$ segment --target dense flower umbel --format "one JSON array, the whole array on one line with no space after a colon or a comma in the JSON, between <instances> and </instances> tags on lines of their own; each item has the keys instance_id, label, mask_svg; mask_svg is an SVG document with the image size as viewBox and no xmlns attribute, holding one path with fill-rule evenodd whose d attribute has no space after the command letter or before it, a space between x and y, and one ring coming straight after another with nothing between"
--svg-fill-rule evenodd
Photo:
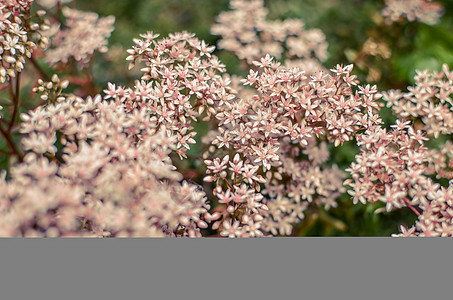
<instances>
[{"instance_id":1,"label":"dense flower umbel","mask_svg":"<svg viewBox=\"0 0 453 300\"><path fill-rule=\"evenodd\" d=\"M408 207L418 215L418 220L413 228L408 229L401 227L401 234L396 236L452 236L453 225L452 221L453 213L453 190L451 181L448 188L442 187L426 176L428 157L430 153L423 145L424 138L420 131L416 131L406 122L397 121L390 133L385 130L377 127L369 130L359 138L359 144L362 148L361 153L356 156L356 162L347 170L352 174L352 179L348 179L345 183L354 188L348 192L353 196L353 202L372 203L378 201L385 203L385 210L390 211L395 208Z\"/></svg>"},{"instance_id":2,"label":"dense flower umbel","mask_svg":"<svg viewBox=\"0 0 453 300\"><path fill-rule=\"evenodd\" d=\"M379 128L380 134L376 131L363 138L363 144L366 148L356 159L350 170L353 175L353 182L349 181L354 190L350 192L354 197L355 201L372 201L380 200L385 202L388 210L394 207L409 206L418 216L415 226L408 229L401 227L401 233L394 236L453 236L453 218L452 180L448 188L442 187L425 175L433 175L437 178L453 178L453 167L452 163L453 149L451 141L448 141L438 149L427 149L422 144L429 139L425 135L437 137L441 134L453 134L452 120L453 121L451 94L453 90L453 74L445 64L440 72L417 71L415 78L416 85L408 88L408 92L404 93L398 90L392 90L385 93L383 97L387 104L398 117L412 119L420 130L415 130L408 125L409 121L396 123L395 131L389 134ZM372 165L379 156L378 165ZM391 142L396 148L388 148ZM380 191L371 187L381 187ZM422 211L416 210L414 206Z\"/></svg>"},{"instance_id":3,"label":"dense flower umbel","mask_svg":"<svg viewBox=\"0 0 453 300\"><path fill-rule=\"evenodd\" d=\"M237 153L232 160L229 155L225 155L222 159L218 158L204 160L207 166L206 177L203 179L208 182L215 182L216 186L213 193L218 199L220 205L216 209L216 216L220 219L213 224L213 229L220 229L220 235L231 237L256 237L263 236L262 226L263 216L268 209L266 205L262 203L263 195L256 191L259 183L265 183L264 178L257 174L258 168L248 163L244 163L244 159Z\"/></svg>"},{"instance_id":4,"label":"dense flower umbel","mask_svg":"<svg viewBox=\"0 0 453 300\"><path fill-rule=\"evenodd\" d=\"M31 56L31 54L37 46L45 47L48 39L38 34L38 30L47 30L48 28L40 18L37 23L31 21L30 7L33 1L27 0L2 0L0 3L0 29L1 33L0 38L0 84L16 76L16 72L20 72L23 70L26 58ZM43 16L46 12L39 11L36 16Z\"/></svg>"},{"instance_id":5,"label":"dense flower umbel","mask_svg":"<svg viewBox=\"0 0 453 300\"><path fill-rule=\"evenodd\" d=\"M145 67L141 69L144 73L141 81L137 81L134 88L117 87L113 84L109 84L109 88L105 90L106 98L113 98L124 103L128 111L132 112L141 108L146 107L152 115L157 116L156 120L158 125L164 125L177 137L177 153L182 157L186 157L185 151L190 148L189 144L195 143L194 137L196 133L192 131L191 121L195 121L203 115L209 118L215 111L213 107L216 102L228 100L231 96L228 79L221 76L225 71L225 67L216 56L210 54L215 48L194 37L194 34L185 32L173 34L167 38L155 40L159 36L149 32L140 36L144 39L134 39L135 46L127 52L131 55L126 59L130 62L130 67L134 66L136 61L144 62Z\"/></svg>"},{"instance_id":6,"label":"dense flower umbel","mask_svg":"<svg viewBox=\"0 0 453 300\"><path fill-rule=\"evenodd\" d=\"M382 12L383 16L386 17L386 22L391 23L397 21L402 17L406 18L407 20L411 22L416 20L422 22L429 24L434 24L438 23L441 16L443 12L443 8L441 4L434 2L434 3L430 0L386 0L386 6Z\"/></svg>"},{"instance_id":7,"label":"dense flower umbel","mask_svg":"<svg viewBox=\"0 0 453 300\"><path fill-rule=\"evenodd\" d=\"M96 51L103 53L108 51L107 45L109 37L114 28L115 17L111 16L100 18L96 13L90 12L85 12L73 9L67 7L63 7L62 12L66 19L64 30L63 28L58 29L51 38L52 44L52 48L47 51L46 60L49 64L54 65L60 62L65 63L72 57L83 66L88 63L91 58Z\"/></svg>"},{"instance_id":8,"label":"dense flower umbel","mask_svg":"<svg viewBox=\"0 0 453 300\"><path fill-rule=\"evenodd\" d=\"M229 85L229 78L220 76L225 72L224 65L211 53L215 48L195 38L193 34L184 32L175 34L160 40L155 40L158 36L150 32L141 36L143 40L134 40L136 45L128 51L130 55L127 59L131 62L131 68L135 65L136 61L144 62L142 81L137 81L134 89L124 89L110 84L109 89L105 91L108 97L112 97L124 103L131 113L145 106L155 117L157 124L166 126L170 133L176 137L177 145L177 152L181 157L186 157L185 153L191 143L195 142L191 124L202 116L204 120L213 120L217 109L235 97ZM223 217L212 225L214 229L220 228L220 235L232 237L262 236L261 228L262 210L266 208L261 202L262 196L245 184L241 184L240 179L245 172L241 167L243 162L237 154L231 162L228 155L220 159L206 160L207 170L207 181L217 181L217 185L213 192L220 202L228 205L228 209L219 208L213 217L208 217L208 221ZM227 167L232 164L236 166L233 170L234 185L226 186L226 192L217 179L227 177Z\"/></svg>"},{"instance_id":9,"label":"dense flower umbel","mask_svg":"<svg viewBox=\"0 0 453 300\"><path fill-rule=\"evenodd\" d=\"M386 211L404 207L411 209L419 218L412 228L401 227L400 236L453 236L453 180L448 187L442 187L435 179L453 178L453 144L449 141L436 150L423 146L428 137L453 134L452 99L453 73L444 65L442 72L417 72L415 85L407 92L389 91L383 96L399 119L389 132L383 128L378 114L381 96L376 86L360 85L352 71L352 65L338 65L329 71L319 63L327 56L324 34L316 29L306 30L300 20L269 21L262 0L230 0L231 11L220 14L211 32L221 35L220 47L233 52L251 69L245 79L228 75L223 64L213 53L214 48L185 31L162 39L151 32L142 35L128 51L129 66L142 65L142 75L132 88L109 83L102 96L80 98L64 92L70 82L54 75L50 78L33 57L31 63L41 76L33 90L45 104L20 115L23 123L17 125L17 114L24 108L19 73L23 71L25 61L39 45L45 50L48 38L52 38L53 46L43 57L52 65L69 67L69 60L78 62L89 70L94 52L106 52L107 40L113 29L114 17L100 18L97 14L78 11L60 6L71 0L40 0L38 5L61 12L67 21L63 24L56 18L44 19L45 11L30 12L31 0L0 0L0 82L0 89L11 86L11 99L1 100L7 105L14 104L0 128L9 150L0 149L2 154L16 156L20 163L10 165L8 177L5 171L0 171L0 236L172 236L198 237L209 222L221 237L253 237L298 234L295 227L307 214L320 208L328 209L337 205L336 199L349 185L353 203L384 202ZM389 22L404 16L410 21L437 23L441 8L429 1L389 1L383 13ZM205 148L202 156L206 171L204 175L209 199L199 185L184 181L175 166L197 165L196 175L203 171L198 155L185 154L195 140L195 121L203 121L208 131L202 138ZM330 158L328 149L355 139L362 150L348 170L352 177L345 181L345 175ZM371 37L364 45L362 54L388 57L391 53ZM12 136L20 133L22 148L16 147ZM184 170L184 176L193 178L194 170ZM189 160L181 162L173 155L172 151ZM282 58L283 66L272 57Z\"/></svg>"},{"instance_id":10,"label":"dense flower umbel","mask_svg":"<svg viewBox=\"0 0 453 300\"><path fill-rule=\"evenodd\" d=\"M423 145L424 136L409 126L409 122L397 122L393 130L389 132L379 127L370 128L364 135L358 137L358 144L361 148L361 153L357 155L355 161L348 170L353 177L345 182L354 188L348 192L353 196L353 203L361 203L381 201L386 204L386 210L390 211L395 208L399 208L420 203L420 197L417 192L425 189L426 185L432 183L428 178L423 175L426 169L426 157L425 153L427 149Z\"/></svg>"},{"instance_id":11,"label":"dense flower umbel","mask_svg":"<svg viewBox=\"0 0 453 300\"><path fill-rule=\"evenodd\" d=\"M394 114L400 117L410 119L420 119L424 125L423 129L430 135L432 135L436 138L441 134L453 134L453 103L451 97L453 93L453 72L450 72L447 65L443 65L441 72L417 71L417 75L414 77L415 81L415 86L408 87L408 92L403 93L398 90L391 90L383 94L383 99L387 101L387 106L392 108Z\"/></svg>"},{"instance_id":12,"label":"dense flower umbel","mask_svg":"<svg viewBox=\"0 0 453 300\"><path fill-rule=\"evenodd\" d=\"M381 96L377 91L376 86L354 87L358 82L355 75L351 75L352 65L343 67L339 65L329 73L320 72L315 76L307 76L297 68L283 68L268 55L254 64L259 68L256 72L251 70L247 78L242 81L244 85L249 85L256 90L253 97L226 102L218 108L217 118L220 122L220 134L213 142L221 147L229 147L231 143L240 153L244 153L250 160L260 164L266 169L270 169L272 162L278 159L279 139L286 137L293 143L306 146L311 137L326 136L328 141L333 143L337 146L352 139L358 131L382 123L377 113L380 105L377 101Z\"/></svg>"},{"instance_id":13,"label":"dense flower umbel","mask_svg":"<svg viewBox=\"0 0 453 300\"><path fill-rule=\"evenodd\" d=\"M218 45L221 48L234 52L240 59L244 60L249 64L268 54L277 58L282 58L283 54L290 61L289 66L303 66L307 73L311 73L321 68L320 60L322 61L327 58L327 44L325 41L325 37L321 30L315 29L305 30L303 21L296 19L289 19L282 21L275 20L273 21L265 20L268 12L264 5L262 0L230 0L231 11L221 13L217 18L217 23L211 27L211 33L223 36Z\"/></svg>"},{"instance_id":14,"label":"dense flower umbel","mask_svg":"<svg viewBox=\"0 0 453 300\"><path fill-rule=\"evenodd\" d=\"M439 137L439 135L448 135L453 133L453 103L451 97L453 93L453 72L450 71L447 65L444 65L441 72L417 71L415 78L415 86L408 87L408 91L404 93L399 90L391 90L383 94L383 99L387 101L387 106L391 107L395 115L415 121L417 126L424 130L430 136ZM453 166L450 160L453 154L452 151L451 143L447 141L447 144L440 146L440 150L434 149L430 149L427 157L429 164L428 173L434 175L438 178L453 179Z\"/></svg>"},{"instance_id":15,"label":"dense flower umbel","mask_svg":"<svg viewBox=\"0 0 453 300\"><path fill-rule=\"evenodd\" d=\"M85 99L74 97L60 99L22 115L23 123L21 130L27 136L22 140L24 148L31 151L25 158L25 162L11 169L12 180L5 182L4 177L0 185L1 212L0 227L2 236L34 235L55 236L82 235L111 236L200 236L199 229L208 227L203 218L209 221L216 218L208 213L209 207L204 193L195 185L180 181L182 176L176 172L168 155L175 147L175 138L167 135L165 128L158 130L155 117L150 117L150 111L145 107L128 114L121 102L107 102L98 97ZM63 145L62 151L57 152L56 141Z\"/></svg>"},{"instance_id":16,"label":"dense flower umbel","mask_svg":"<svg viewBox=\"0 0 453 300\"><path fill-rule=\"evenodd\" d=\"M379 107L376 101L380 97L374 86L359 87L355 93L356 77L351 75L352 66L337 66L331 74L321 72L317 75L309 77L296 68L290 69L282 67L268 55L259 62L254 62L257 71L252 70L247 78L242 81L245 86L250 84L252 93L238 90L239 97L230 101L226 101L216 107L217 111L216 117L219 121L219 129L206 137L205 142L211 141L217 147L210 147L210 152L218 153L231 151L240 153L242 158L232 162L227 157L223 160L208 161L208 174L207 181L227 181L231 177L229 188L245 183L259 191L261 183L265 183L265 188L261 193L267 197L263 200L267 208L260 213L263 218L261 228L268 233L289 235L292 230L292 225L304 217L303 210L313 201L326 208L336 205L335 199L343 192L342 182L344 175L336 166L328 167L323 165L329 157L326 144L318 141L325 139L337 146L352 139L360 131L381 122L377 114ZM205 156L213 156L208 152ZM239 231L242 224L238 223Z\"/></svg>"}]
</instances>

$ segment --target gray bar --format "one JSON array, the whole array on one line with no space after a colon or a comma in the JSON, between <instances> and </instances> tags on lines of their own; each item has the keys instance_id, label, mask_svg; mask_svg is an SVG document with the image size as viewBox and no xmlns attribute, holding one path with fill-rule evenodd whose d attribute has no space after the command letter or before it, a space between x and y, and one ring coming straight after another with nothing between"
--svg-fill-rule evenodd
<instances>
[{"instance_id":1,"label":"gray bar","mask_svg":"<svg viewBox=\"0 0 453 300\"><path fill-rule=\"evenodd\" d=\"M45 299L91 299L95 300L106 299L167 299L171 300L188 299L316 299L324 300L336 299L450 299L453 267L452 250L452 239L430 238L265 238L261 239L90 239L0 239L0 299L10 300Z\"/></svg>"}]
</instances>

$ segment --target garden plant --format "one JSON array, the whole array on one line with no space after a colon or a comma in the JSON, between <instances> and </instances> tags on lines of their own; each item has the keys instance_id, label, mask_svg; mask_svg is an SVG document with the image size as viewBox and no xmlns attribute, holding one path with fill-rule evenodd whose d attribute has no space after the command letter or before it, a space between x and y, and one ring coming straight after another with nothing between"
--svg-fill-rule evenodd
<instances>
[{"instance_id":1,"label":"garden plant","mask_svg":"<svg viewBox=\"0 0 453 300\"><path fill-rule=\"evenodd\" d=\"M212 237L323 236L453 236L453 70L453 4L448 1L411 0L287 1L240 0L220 1L170 0L164 1L0 0L0 237Z\"/></svg>"}]
</instances>

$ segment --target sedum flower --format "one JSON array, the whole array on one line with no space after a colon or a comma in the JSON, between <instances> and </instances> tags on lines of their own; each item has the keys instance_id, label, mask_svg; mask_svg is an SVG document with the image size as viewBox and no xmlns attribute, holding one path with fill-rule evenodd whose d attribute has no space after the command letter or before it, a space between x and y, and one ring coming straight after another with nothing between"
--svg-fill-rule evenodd
<instances>
[{"instance_id":1,"label":"sedum flower","mask_svg":"<svg viewBox=\"0 0 453 300\"><path fill-rule=\"evenodd\" d=\"M386 0L386 7L383 9L382 14L386 19L386 23L390 23L398 21L402 16L409 21L412 22L416 20L425 23L432 25L438 23L440 18L443 13L443 7L440 3L434 2L430 0Z\"/></svg>"},{"instance_id":2,"label":"sedum flower","mask_svg":"<svg viewBox=\"0 0 453 300\"><path fill-rule=\"evenodd\" d=\"M205 161L208 170L204 181L215 182L216 188L214 193L224 205L220 208L223 220L234 219L239 221L239 228L246 230L250 228L237 215L244 215L251 219L259 215L259 228L262 233L281 234L290 234L294 225L304 218L303 211L313 202L328 209L337 205L335 199L344 192L343 181L345 176L338 167L323 165L328 159L326 141L337 146L354 138L365 129L379 125L381 121L377 114L379 107L376 101L381 97L375 86L359 86L355 76L350 74L353 66L336 66L331 73L321 72L315 76L308 76L297 68L289 68L282 66L268 55L253 63L257 68L250 71L248 77L241 80L242 86L235 86L237 96L228 101L221 102L215 107L218 130L204 138L204 142L212 145L204 157L215 157ZM234 195L244 182L256 191L251 196L262 198L255 213L252 206L232 205ZM229 157L230 169L221 157ZM250 199L247 203L257 203ZM254 235L249 232L242 235ZM260 188L264 182L264 190ZM231 163L232 154L235 158Z\"/></svg>"},{"instance_id":3,"label":"sedum flower","mask_svg":"<svg viewBox=\"0 0 453 300\"><path fill-rule=\"evenodd\" d=\"M125 103L127 110L131 112L147 107L150 113L156 117L158 126L163 125L177 137L177 153L182 158L186 158L186 152L195 142L194 138L196 134L193 130L192 122L199 120L209 120L215 111L216 104L226 101L232 97L228 79L224 78L225 67L216 56L211 54L214 48L194 37L192 33L184 32L172 34L167 38L157 39L158 35L149 32L141 35L141 39L134 39L134 46L127 51L130 55L126 58L130 63L130 68L134 67L137 62L146 65L140 70L144 73L140 81L136 81L134 88L128 88L118 87L113 84L109 84L109 88L105 90L106 98Z\"/></svg>"},{"instance_id":4,"label":"sedum flower","mask_svg":"<svg viewBox=\"0 0 453 300\"><path fill-rule=\"evenodd\" d=\"M52 46L46 53L46 61L51 65L55 65L60 62L67 63L70 58L73 58L82 65L86 65L96 51L103 53L107 52L108 39L114 29L113 25L116 19L112 16L104 17L100 18L96 13L90 12L85 12L63 6L62 12L66 20L64 28L57 31L51 36Z\"/></svg>"},{"instance_id":5,"label":"sedum flower","mask_svg":"<svg viewBox=\"0 0 453 300\"><path fill-rule=\"evenodd\" d=\"M182 175L176 171L169 156L176 146L176 137L169 135L165 127L158 128L155 117L151 117L149 109L145 107L130 114L121 102L103 100L101 96L84 99L73 96L59 98L21 116L23 123L20 131L25 134L22 142L27 152L23 162L11 168L11 180L0 182L1 207L0 212L0 236L98 236L102 237L129 236L200 236L200 230L217 217L208 214L209 206L204 192L196 185L181 181Z\"/></svg>"},{"instance_id":6,"label":"sedum flower","mask_svg":"<svg viewBox=\"0 0 453 300\"><path fill-rule=\"evenodd\" d=\"M26 58L30 58L33 51L37 46L46 42L37 32L37 29L45 29L45 25L41 26L31 20L31 5L33 1L27 0L2 0L0 3L0 29L1 33L0 38L0 83L4 83L10 79L16 77L16 73L21 72L24 68Z\"/></svg>"},{"instance_id":7,"label":"sedum flower","mask_svg":"<svg viewBox=\"0 0 453 300\"><path fill-rule=\"evenodd\" d=\"M287 58L287 66L292 67L299 67L305 69L310 74L323 68L319 61L324 61L327 57L327 44L325 40L325 36L321 30L317 29L305 29L304 23L300 20L296 19L289 19L282 21L277 20L271 21L266 19L268 12L262 0L231 0L230 5L231 11L222 12L217 18L217 23L211 27L211 33L222 37L218 44L219 48L231 51L240 59L245 61L250 65L255 61L268 54L279 59L282 58Z\"/></svg>"}]
</instances>

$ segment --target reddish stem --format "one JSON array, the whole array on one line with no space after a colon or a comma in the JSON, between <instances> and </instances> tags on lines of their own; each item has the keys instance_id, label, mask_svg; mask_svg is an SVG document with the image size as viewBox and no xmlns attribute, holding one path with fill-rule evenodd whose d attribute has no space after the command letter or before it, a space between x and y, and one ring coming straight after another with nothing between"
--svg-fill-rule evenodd
<instances>
[{"instance_id":1,"label":"reddish stem","mask_svg":"<svg viewBox=\"0 0 453 300\"><path fill-rule=\"evenodd\" d=\"M20 103L20 82L21 74L19 71L16 76L16 81L15 92L12 86L12 84L10 85L11 89L11 93L13 100L13 104L14 104L12 116L10 123L7 130L7 132L8 136L11 132L14 125L15 124L19 109Z\"/></svg>"},{"instance_id":2,"label":"reddish stem","mask_svg":"<svg viewBox=\"0 0 453 300\"><path fill-rule=\"evenodd\" d=\"M420 216L420 212L415 209L417 208L415 208L410 204L410 200L408 198L404 198L404 202L405 201L407 206L418 216Z\"/></svg>"}]
</instances>

